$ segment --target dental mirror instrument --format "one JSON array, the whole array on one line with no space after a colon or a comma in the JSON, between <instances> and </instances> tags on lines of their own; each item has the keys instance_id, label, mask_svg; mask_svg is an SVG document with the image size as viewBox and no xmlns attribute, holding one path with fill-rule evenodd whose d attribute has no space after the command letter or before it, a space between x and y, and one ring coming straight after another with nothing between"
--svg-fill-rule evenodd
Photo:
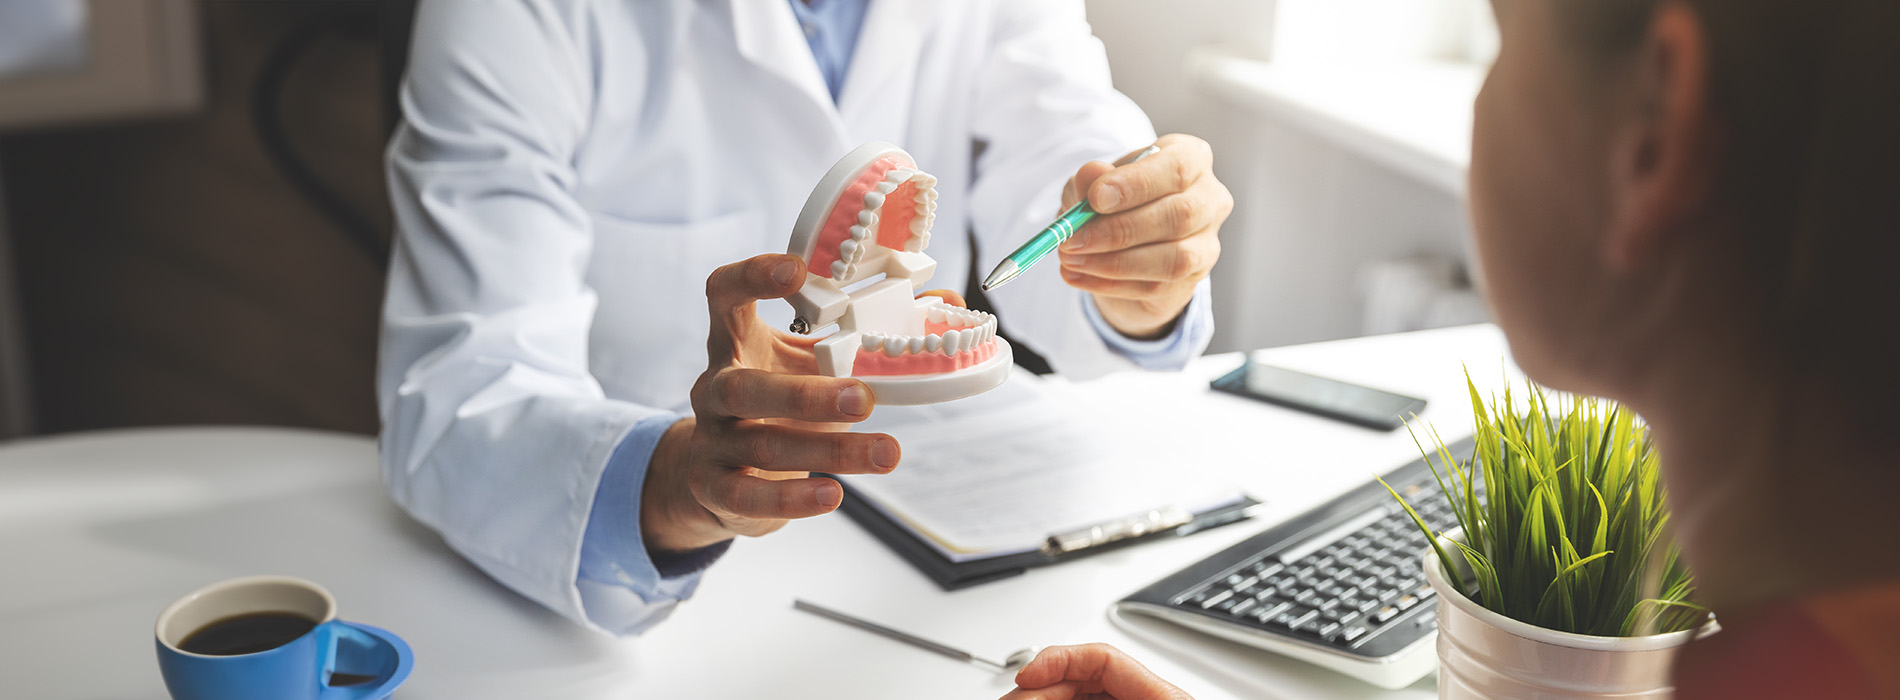
<instances>
[{"instance_id":1,"label":"dental mirror instrument","mask_svg":"<svg viewBox=\"0 0 1900 700\"><path fill-rule=\"evenodd\" d=\"M1098 215L1085 196L1060 215L1056 220L1012 253L993 270L980 286L986 292L1004 285L1026 271ZM1115 162L1113 166L1118 168L1135 163L1160 151L1159 145L1152 145L1139 152Z\"/></svg>"},{"instance_id":2,"label":"dental mirror instrument","mask_svg":"<svg viewBox=\"0 0 1900 700\"><path fill-rule=\"evenodd\" d=\"M1001 663L976 656L972 653L871 622L800 599L794 599L795 608L954 659L978 666L999 674L1010 673L1019 670L1035 657L1038 650L1034 648L1026 648L1011 653Z\"/></svg>"}]
</instances>

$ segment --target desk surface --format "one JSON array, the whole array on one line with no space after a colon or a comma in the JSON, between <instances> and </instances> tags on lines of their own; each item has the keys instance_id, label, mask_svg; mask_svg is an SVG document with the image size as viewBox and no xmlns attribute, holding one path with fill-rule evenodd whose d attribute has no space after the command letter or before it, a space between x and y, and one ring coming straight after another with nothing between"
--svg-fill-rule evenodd
<instances>
[{"instance_id":1,"label":"desk surface","mask_svg":"<svg viewBox=\"0 0 1900 700\"><path fill-rule=\"evenodd\" d=\"M139 430L28 440L0 448L0 696L40 699L164 699L150 640L152 620L168 601L208 582L244 574L281 573L319 580L337 595L342 617L390 628L417 650L416 673L396 697L409 700L553 697L995 698L1011 687L1005 679L792 610L798 596L997 657L1023 646L1105 641L1122 647L1199 698L1434 698L1433 679L1390 693L1298 662L1186 634L1175 647L1146 643L1111 625L1104 610L1127 593L1416 456L1407 433L1377 433L1206 391L1205 382L1238 364L1238 355L1204 357L1183 374L1132 374L1058 388L1095 400L1136 402L1185 426L1183 468L1226 474L1270 505L1258 520L1189 537L1129 548L959 592L944 593L839 514L798 522L767 538L741 542L708 573L697 596L645 637L618 640L586 632L495 584L390 504L380 484L372 439L284 429L202 428ZM1509 370L1502 336L1493 327L1481 326L1268 350L1260 356L1281 365L1428 397L1433 402L1424 417L1449 433L1469 430L1461 363L1484 385L1496 384Z\"/></svg>"}]
</instances>

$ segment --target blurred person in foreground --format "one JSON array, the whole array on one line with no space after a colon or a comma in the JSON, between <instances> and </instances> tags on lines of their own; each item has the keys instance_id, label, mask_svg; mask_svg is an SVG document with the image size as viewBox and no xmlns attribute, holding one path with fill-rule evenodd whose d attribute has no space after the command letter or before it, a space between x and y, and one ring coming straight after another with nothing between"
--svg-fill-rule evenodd
<instances>
[{"instance_id":1,"label":"blurred person in foreground","mask_svg":"<svg viewBox=\"0 0 1900 700\"><path fill-rule=\"evenodd\" d=\"M1900 1L1871 0L1494 0L1503 47L1477 103L1470 192L1476 243L1491 304L1521 366L1533 379L1558 389L1613 398L1641 412L1656 434L1678 536L1698 582L1698 599L1716 611L1725 631L1684 647L1675 668L1679 700L1754 698L1900 698L1900 692L1900 480L1900 145ZM1188 696L1110 646L1050 648L1020 672L1011 700L1111 697L1121 700L1178 700Z\"/></svg>"}]
</instances>

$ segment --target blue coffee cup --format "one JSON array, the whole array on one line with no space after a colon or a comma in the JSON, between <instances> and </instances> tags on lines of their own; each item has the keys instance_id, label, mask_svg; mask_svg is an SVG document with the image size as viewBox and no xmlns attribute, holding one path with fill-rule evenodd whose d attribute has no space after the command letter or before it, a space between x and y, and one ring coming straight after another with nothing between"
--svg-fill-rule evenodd
<instances>
[{"instance_id":1,"label":"blue coffee cup","mask_svg":"<svg viewBox=\"0 0 1900 700\"><path fill-rule=\"evenodd\" d=\"M159 615L155 630L158 661L166 686L175 700L373 700L387 696L408 677L414 661L405 641L386 630L336 619L336 602L329 592L312 582L285 576L258 576L227 580L208 586L176 600ZM179 648L190 635L217 622L259 613L290 613L316 623L305 633L275 647L252 653L217 655L190 652ZM362 682L333 686L329 684L337 673Z\"/></svg>"}]
</instances>

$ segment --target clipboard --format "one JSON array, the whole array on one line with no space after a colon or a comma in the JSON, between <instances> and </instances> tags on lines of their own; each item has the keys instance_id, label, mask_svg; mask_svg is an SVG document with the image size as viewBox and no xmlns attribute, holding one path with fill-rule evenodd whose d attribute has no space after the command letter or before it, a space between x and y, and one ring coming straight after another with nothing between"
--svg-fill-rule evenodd
<instances>
[{"instance_id":1,"label":"clipboard","mask_svg":"<svg viewBox=\"0 0 1900 700\"><path fill-rule=\"evenodd\" d=\"M1200 513L1170 514L1163 508L1138 517L1105 523L1068 533L1053 533L1039 550L957 562L947 558L872 503L862 490L840 480L845 492L840 510L945 591L953 591L1020 575L1031 568L1055 564L1160 538L1184 536L1247 520L1261 503L1250 497Z\"/></svg>"}]
</instances>

